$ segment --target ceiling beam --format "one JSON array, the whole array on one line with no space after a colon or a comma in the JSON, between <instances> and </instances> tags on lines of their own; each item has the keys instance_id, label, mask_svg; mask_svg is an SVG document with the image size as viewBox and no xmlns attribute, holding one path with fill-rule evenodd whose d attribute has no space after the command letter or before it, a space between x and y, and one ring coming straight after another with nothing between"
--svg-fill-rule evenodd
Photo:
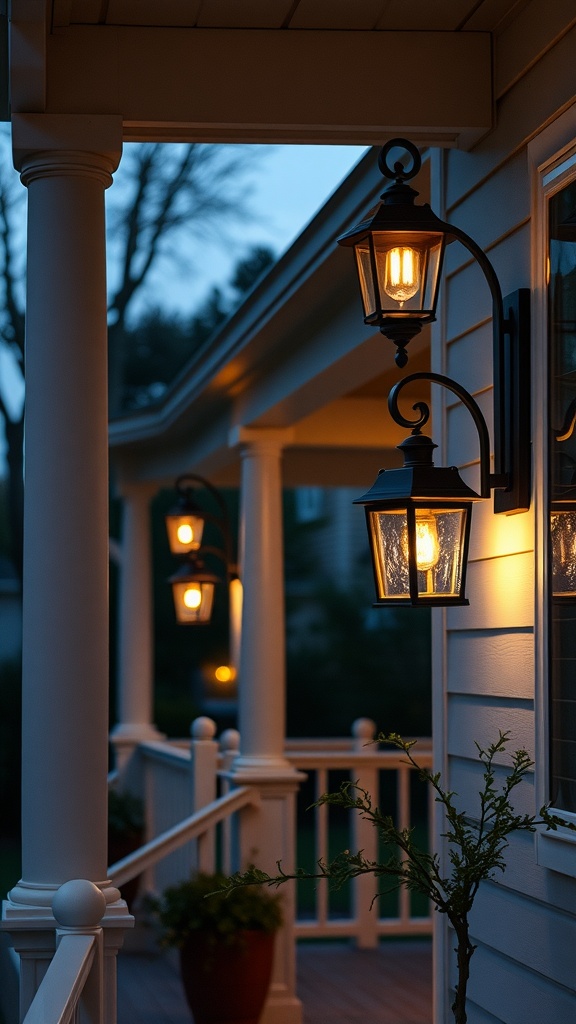
<instances>
[{"instance_id":1,"label":"ceiling beam","mask_svg":"<svg viewBox=\"0 0 576 1024\"><path fill-rule=\"evenodd\" d=\"M177 141L377 144L400 131L421 144L469 146L492 126L491 39L489 33L297 31L98 26L71 26L54 30L46 39L46 112L121 114L127 139L161 139ZM13 62L12 110L30 112L30 90L24 88L16 51ZM27 26L16 24L12 31L23 33Z\"/></svg>"}]
</instances>

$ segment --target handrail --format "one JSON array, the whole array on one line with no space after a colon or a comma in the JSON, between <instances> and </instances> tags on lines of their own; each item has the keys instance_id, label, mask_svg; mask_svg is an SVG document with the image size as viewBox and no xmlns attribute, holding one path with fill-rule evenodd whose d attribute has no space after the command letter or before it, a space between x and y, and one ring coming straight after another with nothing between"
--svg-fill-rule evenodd
<instances>
[{"instance_id":1,"label":"handrail","mask_svg":"<svg viewBox=\"0 0 576 1024\"><path fill-rule=\"evenodd\" d=\"M204 833L228 817L234 812L248 805L258 805L260 801L259 793L252 787L244 786L235 789L209 804L142 846L139 850L121 859L111 866L108 871L109 877L113 885L120 887L126 882L135 877L193 838Z\"/></svg>"},{"instance_id":2,"label":"handrail","mask_svg":"<svg viewBox=\"0 0 576 1024\"><path fill-rule=\"evenodd\" d=\"M96 950L97 939L94 934L66 934L61 936L59 944L25 1017L23 1024L71 1024L80 997L92 966Z\"/></svg>"},{"instance_id":3,"label":"handrail","mask_svg":"<svg viewBox=\"0 0 576 1024\"><path fill-rule=\"evenodd\" d=\"M350 751L331 750L323 751L300 750L296 751L287 751L286 759L300 769L315 768L345 769L359 767L384 767L389 770L398 769L409 766L406 757L402 752L392 751L377 751L370 753ZM432 763L432 748L423 744L418 749L418 763L423 767L430 767Z\"/></svg>"}]
</instances>

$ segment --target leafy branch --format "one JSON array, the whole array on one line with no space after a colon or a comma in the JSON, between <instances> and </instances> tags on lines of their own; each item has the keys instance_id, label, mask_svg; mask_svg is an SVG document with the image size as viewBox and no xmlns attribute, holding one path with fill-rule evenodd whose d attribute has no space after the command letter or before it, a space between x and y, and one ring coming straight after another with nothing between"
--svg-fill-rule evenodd
<instances>
[{"instance_id":1,"label":"leafy branch","mask_svg":"<svg viewBox=\"0 0 576 1024\"><path fill-rule=\"evenodd\" d=\"M332 861L319 860L315 871L297 870L293 873L284 872L278 861L278 874L271 875L255 867L233 875L226 880L225 887L229 892L242 885L257 884L277 887L290 880L327 879L333 888L339 888L352 879L364 874L391 880L390 891L402 886L429 899L437 911L446 915L455 931L458 974L455 998L452 1008L455 1024L466 1024L466 992L471 958L476 947L470 941L468 917L481 882L494 877L496 872L505 870L505 854L511 834L523 831L534 832L539 823L553 829L568 824L551 813L547 807L541 808L541 821L533 815L516 813L512 803L513 794L534 764L526 750L520 748L510 755L511 763L507 775L499 787L496 782L496 761L506 750L510 732L500 732L498 739L485 748L476 743L477 753L483 769L483 784L479 794L479 812L475 818L456 808L456 793L442 788L440 774L419 765L412 752L415 741L407 741L396 733L380 734L376 741L390 744L403 752L407 763L415 770L420 780L432 786L436 802L442 806L446 825L441 835L447 840L450 872L443 874L438 854L421 849L414 840L414 829L399 829L391 817L373 804L370 794L355 782L344 782L337 792L323 794L314 806L330 805L357 812L377 829L383 843L396 851L380 863L367 859L362 852L343 851Z\"/></svg>"}]
</instances>

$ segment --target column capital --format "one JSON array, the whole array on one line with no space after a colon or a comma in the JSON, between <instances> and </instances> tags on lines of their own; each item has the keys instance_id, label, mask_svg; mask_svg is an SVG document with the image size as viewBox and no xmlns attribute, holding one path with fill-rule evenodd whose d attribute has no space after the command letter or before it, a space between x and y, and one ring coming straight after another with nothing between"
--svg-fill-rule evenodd
<instances>
[{"instance_id":1,"label":"column capital","mask_svg":"<svg viewBox=\"0 0 576 1024\"><path fill-rule=\"evenodd\" d=\"M76 166L79 173L88 173L89 167L106 175L105 185L111 184L111 175L118 165L122 151L122 118L118 115L62 115L30 113L26 114L14 114L12 120L12 138L14 166L21 171L25 185L30 175L46 175L54 172L54 168L63 167L69 170Z\"/></svg>"},{"instance_id":2,"label":"column capital","mask_svg":"<svg viewBox=\"0 0 576 1024\"><path fill-rule=\"evenodd\" d=\"M267 427L250 427L238 425L231 428L229 435L229 447L237 448L241 451L258 448L262 450L276 450L280 451L294 442L295 431L292 427L283 428Z\"/></svg>"}]
</instances>

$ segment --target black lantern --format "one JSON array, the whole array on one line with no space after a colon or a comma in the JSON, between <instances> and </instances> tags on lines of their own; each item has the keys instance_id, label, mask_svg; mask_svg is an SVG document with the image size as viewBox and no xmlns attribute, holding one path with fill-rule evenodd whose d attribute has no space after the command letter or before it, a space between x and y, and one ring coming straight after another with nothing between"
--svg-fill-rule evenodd
<instances>
[{"instance_id":1,"label":"black lantern","mask_svg":"<svg viewBox=\"0 0 576 1024\"><path fill-rule=\"evenodd\" d=\"M432 452L436 446L430 438L417 430L398 447L404 454L404 466L400 469L381 470L371 489L354 503L364 504L375 578L377 605L456 605L469 604L464 594L472 502L480 496L466 485L456 468L436 468L432 460Z\"/></svg>"},{"instance_id":2,"label":"black lantern","mask_svg":"<svg viewBox=\"0 0 576 1024\"><path fill-rule=\"evenodd\" d=\"M177 622L181 624L187 624L201 625L210 623L213 605L215 585L220 581L218 576L207 570L201 558L196 554L186 560L169 581L171 585Z\"/></svg>"},{"instance_id":3,"label":"black lantern","mask_svg":"<svg viewBox=\"0 0 576 1024\"><path fill-rule=\"evenodd\" d=\"M494 464L491 472L490 443L486 421L474 398L456 381L434 372L415 373L405 378L391 390L388 401L392 418L400 425L412 428L412 437L400 446L406 456L403 469L382 471L372 489L356 501L365 505L378 604L427 604L436 606L468 603L464 594L471 502L488 497L494 488L494 511L512 513L529 509L531 500L530 387L530 292L523 288L503 299L496 273L483 250L458 227L441 221L428 206L413 203L418 193L405 183L420 170L421 158L416 146L404 139L393 139L382 148L378 164L383 175L396 180L381 196L382 201L376 212L338 238L339 244L354 247L367 325L376 326L397 345L396 364L402 368L407 362L406 344L435 317L445 246L457 239L471 254L483 273L492 297L494 389ZM480 444L480 483L478 495L463 482L455 468L436 468L431 459L434 443L419 432L429 418L429 407L423 402L416 403L414 420L403 417L396 402L401 389L416 379L438 384L454 393L473 416ZM386 162L392 148L402 148L413 160L409 171L397 160L391 170Z\"/></svg>"},{"instance_id":4,"label":"black lantern","mask_svg":"<svg viewBox=\"0 0 576 1024\"><path fill-rule=\"evenodd\" d=\"M184 474L177 479L175 485L178 495L177 504L164 516L171 554L185 557L183 564L169 579L172 589L176 617L179 624L190 625L209 624L211 617L214 598L214 586L222 580L206 568L203 558L208 555L217 557L225 566L228 583L238 579L236 568L232 563L232 539L226 504L222 495L208 480L196 474ZM201 545L205 522L211 523L217 527L223 539L224 548ZM219 505L220 515L215 515L197 501L194 488L198 485L207 490Z\"/></svg>"},{"instance_id":5,"label":"black lantern","mask_svg":"<svg viewBox=\"0 0 576 1024\"><path fill-rule=\"evenodd\" d=\"M375 213L337 239L339 244L354 248L364 310L364 323L376 327L397 345L396 364L402 367L408 362L404 347L426 324L435 320L440 278L445 247L450 228L436 216L427 204L416 206L413 202L419 193L404 183L420 171L421 159L418 149L406 140L393 139L383 148L379 157L379 166L383 175L396 180L381 196L382 202ZM386 162L388 154L395 146L410 152L413 162L412 169L407 173L399 160L391 171Z\"/></svg>"},{"instance_id":6,"label":"black lantern","mask_svg":"<svg viewBox=\"0 0 576 1024\"><path fill-rule=\"evenodd\" d=\"M181 555L200 549L206 514L196 501L191 481L200 478L188 476L183 476L178 478L175 485L178 493L177 503L165 514L165 522L170 550L173 555Z\"/></svg>"}]
</instances>

